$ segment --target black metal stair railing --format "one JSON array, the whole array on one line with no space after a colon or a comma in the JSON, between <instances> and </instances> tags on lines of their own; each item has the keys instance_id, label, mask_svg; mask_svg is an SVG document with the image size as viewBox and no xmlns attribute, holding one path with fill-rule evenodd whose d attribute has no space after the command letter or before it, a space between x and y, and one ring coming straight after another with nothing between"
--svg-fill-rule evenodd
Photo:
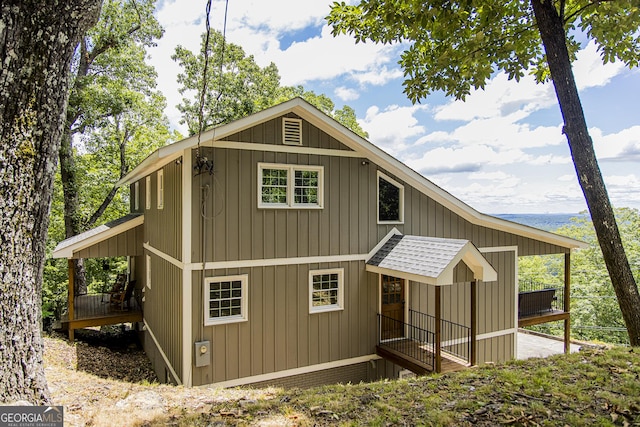
<instances>
[{"instance_id":1,"label":"black metal stair railing","mask_svg":"<svg viewBox=\"0 0 640 427\"><path fill-rule=\"evenodd\" d=\"M429 331L380 314L378 314L379 332L379 343L388 348L416 360L434 370L434 356L433 347L435 340L435 334Z\"/></svg>"},{"instance_id":2,"label":"black metal stair railing","mask_svg":"<svg viewBox=\"0 0 640 427\"><path fill-rule=\"evenodd\" d=\"M441 350L444 352L463 360L468 363L470 361L471 345L471 331L470 327L446 320L441 319ZM435 331L435 317L425 313L420 312L410 309L409 312L409 323L430 331Z\"/></svg>"},{"instance_id":3,"label":"black metal stair railing","mask_svg":"<svg viewBox=\"0 0 640 427\"><path fill-rule=\"evenodd\" d=\"M435 329L436 320L433 316L413 310L409 310L409 324L383 315L378 313L380 344L419 361L427 366L434 367L434 360L436 336ZM440 339L441 351L469 363L471 351L471 331L469 327L445 320L441 320L440 327Z\"/></svg>"}]
</instances>

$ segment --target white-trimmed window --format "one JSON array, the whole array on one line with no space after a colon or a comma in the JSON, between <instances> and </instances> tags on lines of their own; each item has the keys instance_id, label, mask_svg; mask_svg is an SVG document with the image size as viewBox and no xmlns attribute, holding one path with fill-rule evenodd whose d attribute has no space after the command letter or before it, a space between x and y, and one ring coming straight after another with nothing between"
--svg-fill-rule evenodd
<instances>
[{"instance_id":1,"label":"white-trimmed window","mask_svg":"<svg viewBox=\"0 0 640 427\"><path fill-rule=\"evenodd\" d=\"M378 203L377 218L379 224L396 224L404 222L404 186L393 179L378 171L377 176L377 199Z\"/></svg>"},{"instance_id":2,"label":"white-trimmed window","mask_svg":"<svg viewBox=\"0 0 640 427\"><path fill-rule=\"evenodd\" d=\"M323 166L294 165L258 163L258 206L262 208L323 208Z\"/></svg>"},{"instance_id":3,"label":"white-trimmed window","mask_svg":"<svg viewBox=\"0 0 640 427\"><path fill-rule=\"evenodd\" d=\"M134 184L134 211L137 211L139 208L139 181L136 181Z\"/></svg>"},{"instance_id":4,"label":"white-trimmed window","mask_svg":"<svg viewBox=\"0 0 640 427\"><path fill-rule=\"evenodd\" d=\"M151 208L151 176L147 176L145 180L145 208L148 210L152 209Z\"/></svg>"},{"instance_id":5,"label":"white-trimmed window","mask_svg":"<svg viewBox=\"0 0 640 427\"><path fill-rule=\"evenodd\" d=\"M247 286L248 282L248 275L237 275L235 276L213 277L205 279L204 294L204 322L205 326L245 321L248 320L247 313L248 307L247 302L248 290Z\"/></svg>"},{"instance_id":6,"label":"white-trimmed window","mask_svg":"<svg viewBox=\"0 0 640 427\"><path fill-rule=\"evenodd\" d=\"M309 272L309 309L311 313L341 310L343 309L344 281L344 269L338 267L337 269L315 270Z\"/></svg>"},{"instance_id":7,"label":"white-trimmed window","mask_svg":"<svg viewBox=\"0 0 640 427\"><path fill-rule=\"evenodd\" d=\"M159 209L163 209L164 205L164 178L163 169L159 169L157 173L157 208Z\"/></svg>"}]
</instances>

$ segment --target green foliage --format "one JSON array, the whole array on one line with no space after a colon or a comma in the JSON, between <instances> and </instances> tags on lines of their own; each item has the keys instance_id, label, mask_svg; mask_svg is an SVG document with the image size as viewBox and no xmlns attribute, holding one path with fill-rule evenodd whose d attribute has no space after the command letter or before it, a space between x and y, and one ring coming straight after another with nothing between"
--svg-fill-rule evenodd
<instances>
[{"instance_id":1,"label":"green foliage","mask_svg":"<svg viewBox=\"0 0 640 427\"><path fill-rule=\"evenodd\" d=\"M60 173L56 175L50 220L47 248L49 255L58 242L65 238L63 184L74 191L78 201L78 211L67 213L78 220L81 232L91 227L99 220L105 222L118 218L129 212L129 197L127 191L117 191L116 182L155 149L177 138L169 129L168 120L164 114L165 98L156 88L157 72L145 62L147 48L154 45L154 40L162 36L163 31L153 14L156 0L141 0L134 2L115 0L104 1L99 22L88 32L77 50L72 66L73 76L67 118L67 134L72 146L74 181L62 183ZM45 269L43 281L43 308L45 316L53 312L58 318L60 298L66 301L67 277L67 264L65 260L49 260ZM111 283L116 272L127 270L120 260L86 260L85 267L90 291L102 290ZM110 262L115 270L105 271L102 266Z\"/></svg>"},{"instance_id":2,"label":"green foliage","mask_svg":"<svg viewBox=\"0 0 640 427\"><path fill-rule=\"evenodd\" d=\"M333 28L333 35L349 34L354 36L357 42L404 43L408 46L400 60L405 76L405 92L411 101L417 102L433 91L442 90L449 96L463 100L472 88L484 88L487 81L496 71L504 71L509 78L518 80L527 73L534 74L538 81L548 80L549 74L546 59L530 2L515 0L496 2L477 0L445 2L408 0L400 1L361 0L358 5L348 5L344 2L334 2L327 20ZM627 66L637 66L640 55L640 10L636 1L594 2L590 0L553 0L563 19L567 36L567 46L573 60L580 44L571 31L578 27L597 43L604 61L622 60Z\"/></svg>"},{"instance_id":3,"label":"green foliage","mask_svg":"<svg viewBox=\"0 0 640 427\"><path fill-rule=\"evenodd\" d=\"M301 97L329 116L335 119L365 139L368 135L358 124L354 110L347 106L335 111L335 103L325 95L318 95L311 91L305 91L302 86L288 87L280 87L280 77L277 66L273 63L262 68L256 64L253 56L247 56L241 46L224 41L222 34L211 30L209 43L208 56L207 89L204 100L202 130L233 121L296 97ZM181 86L179 90L183 98L178 107L183 116L181 122L188 125L190 135L198 133L201 96L203 85L203 72L205 61L204 51L206 34L202 35L201 53L197 55L181 46L177 47L172 59L182 67L183 72L178 75L178 82Z\"/></svg>"},{"instance_id":4,"label":"green foliage","mask_svg":"<svg viewBox=\"0 0 640 427\"><path fill-rule=\"evenodd\" d=\"M571 302L572 334L575 338L613 343L628 343L628 338L620 309L591 221L587 215L572 218L572 224L556 230L557 233L588 243L589 248L573 251L571 259ZM564 264L560 258L547 256L535 256L531 257L521 257L519 261L519 283L530 281L558 286L562 286ZM623 243L636 280L640 277L640 210L629 208L618 208L615 212ZM539 326L535 329L554 334L561 334L561 324L550 324L545 326Z\"/></svg>"},{"instance_id":5,"label":"green foliage","mask_svg":"<svg viewBox=\"0 0 640 427\"><path fill-rule=\"evenodd\" d=\"M272 63L263 68L257 65L253 56L246 56L242 47L231 43L225 43L222 34L216 31L211 31L207 54L208 58L207 89L204 100L203 117L203 130L216 125L229 122L261 110L271 105L272 101L277 95L280 79L276 66ZM188 125L190 134L198 133L200 102L200 96L203 86L203 72L205 61L205 33L202 37L202 49L199 56L181 46L177 47L172 59L182 67L183 72L178 75L179 91L184 97L178 108L184 114L181 122Z\"/></svg>"}]
</instances>

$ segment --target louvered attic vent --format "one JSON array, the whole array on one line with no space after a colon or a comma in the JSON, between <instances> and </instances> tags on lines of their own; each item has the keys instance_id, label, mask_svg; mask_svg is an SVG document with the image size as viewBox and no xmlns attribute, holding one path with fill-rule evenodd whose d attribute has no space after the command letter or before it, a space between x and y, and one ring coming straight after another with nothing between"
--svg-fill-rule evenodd
<instances>
[{"instance_id":1,"label":"louvered attic vent","mask_svg":"<svg viewBox=\"0 0 640 427\"><path fill-rule=\"evenodd\" d=\"M283 118L283 144L288 145L293 145L302 146L302 120L293 118Z\"/></svg>"}]
</instances>

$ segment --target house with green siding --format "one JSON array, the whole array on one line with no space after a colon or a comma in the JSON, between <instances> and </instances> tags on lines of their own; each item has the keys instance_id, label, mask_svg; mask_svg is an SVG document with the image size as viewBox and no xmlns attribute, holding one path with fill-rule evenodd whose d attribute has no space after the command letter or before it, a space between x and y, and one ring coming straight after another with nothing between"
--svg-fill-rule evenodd
<instances>
[{"instance_id":1,"label":"house with green siding","mask_svg":"<svg viewBox=\"0 0 640 427\"><path fill-rule=\"evenodd\" d=\"M60 243L53 256L69 258L127 256L129 281L136 284L130 308L88 318L80 296L74 295L70 277L70 314L65 323L72 337L74 329L111 322L133 321L143 338L144 347L160 379L185 386L289 385L306 386L335 382L355 382L397 377L407 373L446 372L488 362L502 362L516 357L518 326L558 320L565 321L565 343L568 347L570 310L570 251L584 245L578 241L480 213L298 97L236 121L195 136L156 150L119 182L130 189L131 215ZM553 292L543 289L518 292L518 258L522 256L560 254L565 262L565 287Z\"/></svg>"}]
</instances>

